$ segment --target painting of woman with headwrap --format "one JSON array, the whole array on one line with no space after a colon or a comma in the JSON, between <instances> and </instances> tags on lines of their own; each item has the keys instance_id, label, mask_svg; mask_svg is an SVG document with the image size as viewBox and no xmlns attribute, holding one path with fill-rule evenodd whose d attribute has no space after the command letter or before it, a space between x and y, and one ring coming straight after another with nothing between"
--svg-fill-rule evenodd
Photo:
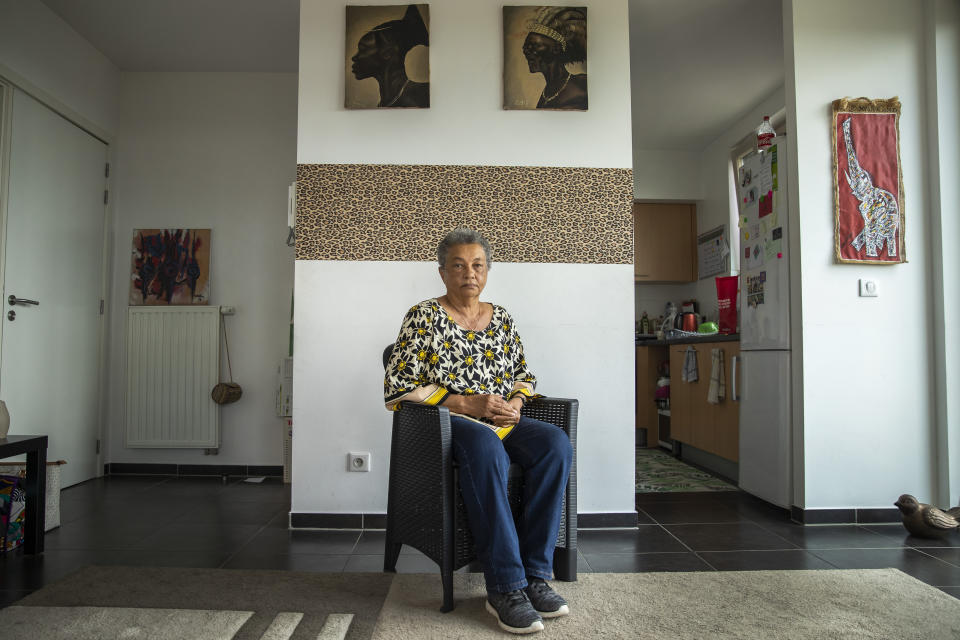
<instances>
[{"instance_id":1,"label":"painting of woman with headwrap","mask_svg":"<svg viewBox=\"0 0 960 640\"><path fill-rule=\"evenodd\" d=\"M425 4L379 6L346 6L346 49L345 108L426 108L430 106L429 87L429 6Z\"/></svg>"},{"instance_id":2,"label":"painting of woman with headwrap","mask_svg":"<svg viewBox=\"0 0 960 640\"><path fill-rule=\"evenodd\" d=\"M587 78L587 7L529 6L504 6L504 109L588 110Z\"/></svg>"}]
</instances>

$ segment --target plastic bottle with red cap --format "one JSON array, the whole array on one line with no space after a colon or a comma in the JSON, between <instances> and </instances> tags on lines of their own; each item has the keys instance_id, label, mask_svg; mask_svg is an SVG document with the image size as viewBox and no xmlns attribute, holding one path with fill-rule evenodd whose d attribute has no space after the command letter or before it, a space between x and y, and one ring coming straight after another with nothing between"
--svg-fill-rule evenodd
<instances>
[{"instance_id":1,"label":"plastic bottle with red cap","mask_svg":"<svg viewBox=\"0 0 960 640\"><path fill-rule=\"evenodd\" d=\"M774 129L770 122L769 116L764 116L762 124L757 128L757 150L762 153L768 150L772 145L776 134Z\"/></svg>"}]
</instances>

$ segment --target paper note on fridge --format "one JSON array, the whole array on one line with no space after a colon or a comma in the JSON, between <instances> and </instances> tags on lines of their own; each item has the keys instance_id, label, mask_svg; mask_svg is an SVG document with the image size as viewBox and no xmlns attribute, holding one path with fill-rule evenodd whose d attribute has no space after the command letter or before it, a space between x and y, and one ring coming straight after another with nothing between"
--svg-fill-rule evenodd
<instances>
[{"instance_id":1,"label":"paper note on fridge","mask_svg":"<svg viewBox=\"0 0 960 640\"><path fill-rule=\"evenodd\" d=\"M753 269L758 268L764 265L766 258L763 241L758 235L755 240L751 240L749 244L745 249L744 254L744 262L742 266L745 269Z\"/></svg>"},{"instance_id":2,"label":"paper note on fridge","mask_svg":"<svg viewBox=\"0 0 960 640\"><path fill-rule=\"evenodd\" d=\"M782 240L778 238L773 240L768 240L765 244L765 258L767 261L771 261L777 258L782 251Z\"/></svg>"}]
</instances>

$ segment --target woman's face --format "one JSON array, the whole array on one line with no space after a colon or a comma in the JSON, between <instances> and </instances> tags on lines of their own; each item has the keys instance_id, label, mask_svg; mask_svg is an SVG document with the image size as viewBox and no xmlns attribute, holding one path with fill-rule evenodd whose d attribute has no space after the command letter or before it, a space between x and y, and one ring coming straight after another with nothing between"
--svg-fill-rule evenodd
<instances>
[{"instance_id":1,"label":"woman's face","mask_svg":"<svg viewBox=\"0 0 960 640\"><path fill-rule=\"evenodd\" d=\"M527 36L522 47L522 51L527 60L529 71L533 73L542 71L542 64L544 61L551 60L556 57L556 48L559 47L559 43L547 37L531 31Z\"/></svg>"},{"instance_id":2,"label":"woman's face","mask_svg":"<svg viewBox=\"0 0 960 640\"><path fill-rule=\"evenodd\" d=\"M446 263L439 271L448 293L461 298L474 298L479 296L485 286L488 272L486 257L483 247L479 244L462 244L452 246L448 251Z\"/></svg>"},{"instance_id":3,"label":"woman's face","mask_svg":"<svg viewBox=\"0 0 960 640\"><path fill-rule=\"evenodd\" d=\"M375 35L369 31L358 42L357 52L351 59L353 62L352 67L352 71L357 80L375 76L382 65L380 58L380 54Z\"/></svg>"}]
</instances>

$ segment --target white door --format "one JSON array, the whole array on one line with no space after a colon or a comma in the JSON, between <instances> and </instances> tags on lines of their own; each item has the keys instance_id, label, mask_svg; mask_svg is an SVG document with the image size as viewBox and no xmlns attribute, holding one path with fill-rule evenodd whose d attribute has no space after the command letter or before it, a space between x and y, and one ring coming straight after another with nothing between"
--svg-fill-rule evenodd
<instances>
[{"instance_id":1,"label":"white door","mask_svg":"<svg viewBox=\"0 0 960 640\"><path fill-rule=\"evenodd\" d=\"M12 434L45 434L49 436L48 460L67 460L61 476L64 487L99 475L97 441L100 436L98 410L99 382L100 303L104 242L106 145L17 89L13 98L4 260L2 350L0 354L0 397L8 404ZM36 301L40 304L8 304L9 296Z\"/></svg>"}]
</instances>

